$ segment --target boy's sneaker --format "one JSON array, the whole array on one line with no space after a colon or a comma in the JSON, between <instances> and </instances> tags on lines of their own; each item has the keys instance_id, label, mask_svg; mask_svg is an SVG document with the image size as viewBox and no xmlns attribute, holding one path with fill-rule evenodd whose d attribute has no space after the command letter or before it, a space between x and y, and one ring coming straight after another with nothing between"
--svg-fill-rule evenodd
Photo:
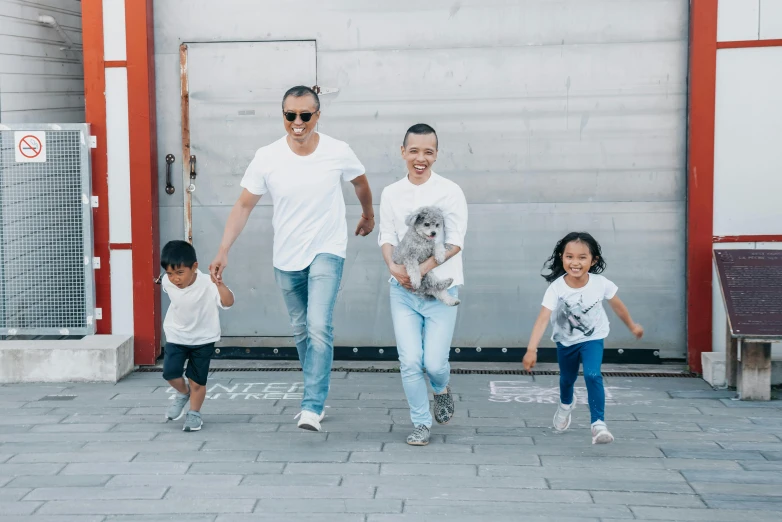
<instances>
[{"instance_id":1,"label":"boy's sneaker","mask_svg":"<svg viewBox=\"0 0 782 522\"><path fill-rule=\"evenodd\" d=\"M423 425L416 425L414 430L407 438L407 444L415 446L424 446L428 444L430 439L430 430L427 426Z\"/></svg>"},{"instance_id":2,"label":"boy's sneaker","mask_svg":"<svg viewBox=\"0 0 782 522\"><path fill-rule=\"evenodd\" d=\"M189 401L190 397L189 395L184 395L178 392L177 392L175 397L172 403L168 409L166 415L166 419L170 421L177 420L182 417L185 407Z\"/></svg>"},{"instance_id":3,"label":"boy's sneaker","mask_svg":"<svg viewBox=\"0 0 782 522\"><path fill-rule=\"evenodd\" d=\"M597 421L593 423L591 428L592 434L592 444L608 444L614 441L614 437L609 431L604 421Z\"/></svg>"},{"instance_id":4,"label":"boy's sneaker","mask_svg":"<svg viewBox=\"0 0 782 522\"><path fill-rule=\"evenodd\" d=\"M576 396L574 392L573 397L573 402L569 405L564 405L560 402L557 410L553 419L553 424L555 431L562 432L566 431L569 427L571 423L571 416L576 404Z\"/></svg>"},{"instance_id":5,"label":"boy's sneaker","mask_svg":"<svg viewBox=\"0 0 782 522\"><path fill-rule=\"evenodd\" d=\"M183 428L183 431L188 432L201 430L203 424L200 413L193 411L189 411L186 416Z\"/></svg>"},{"instance_id":6,"label":"boy's sneaker","mask_svg":"<svg viewBox=\"0 0 782 522\"><path fill-rule=\"evenodd\" d=\"M446 424L450 421L454 414L455 406L450 387L447 386L444 394L434 394L434 418L437 423L442 424Z\"/></svg>"},{"instance_id":7,"label":"boy's sneaker","mask_svg":"<svg viewBox=\"0 0 782 522\"><path fill-rule=\"evenodd\" d=\"M298 424L299 428L311 431L319 432L321 429L320 422L325 416L325 411L318 415L308 410L303 410L293 418L295 419L299 419Z\"/></svg>"}]
</instances>

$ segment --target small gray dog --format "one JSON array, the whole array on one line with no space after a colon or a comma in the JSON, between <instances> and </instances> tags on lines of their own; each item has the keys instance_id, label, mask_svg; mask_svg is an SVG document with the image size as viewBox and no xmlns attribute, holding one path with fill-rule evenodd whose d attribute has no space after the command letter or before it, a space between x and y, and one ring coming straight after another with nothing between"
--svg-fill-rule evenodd
<instances>
[{"instance_id":1,"label":"small gray dog","mask_svg":"<svg viewBox=\"0 0 782 522\"><path fill-rule=\"evenodd\" d=\"M416 295L435 298L449 306L457 306L461 301L449 294L448 289L453 281L452 277L441 281L431 271L422 278L419 264L433 256L439 265L445 262L446 248L444 241L445 237L445 220L442 210L437 207L421 207L407 217L405 223L409 228L402 240L394 249L392 261L405 267Z\"/></svg>"}]
</instances>

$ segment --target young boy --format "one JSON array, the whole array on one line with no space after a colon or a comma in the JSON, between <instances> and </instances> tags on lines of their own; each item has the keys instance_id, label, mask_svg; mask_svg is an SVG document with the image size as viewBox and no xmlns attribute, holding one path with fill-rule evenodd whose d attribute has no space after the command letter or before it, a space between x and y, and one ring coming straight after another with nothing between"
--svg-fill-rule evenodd
<instances>
[{"instance_id":1,"label":"young boy","mask_svg":"<svg viewBox=\"0 0 782 522\"><path fill-rule=\"evenodd\" d=\"M234 295L222 280L216 281L198 270L198 264L194 247L185 241L177 240L166 244L161 253L161 266L167 273L162 279L162 290L168 294L171 302L163 325L166 337L163 377L178 392L166 414L166 420L176 420L182 417L186 403L191 403L184 422L183 431L199 431L202 426L200 410L205 399L207 377L215 343L221 336L218 308L227 309L234 304ZM182 376L184 371L190 386ZM187 370L183 370L187 360Z\"/></svg>"}]
</instances>

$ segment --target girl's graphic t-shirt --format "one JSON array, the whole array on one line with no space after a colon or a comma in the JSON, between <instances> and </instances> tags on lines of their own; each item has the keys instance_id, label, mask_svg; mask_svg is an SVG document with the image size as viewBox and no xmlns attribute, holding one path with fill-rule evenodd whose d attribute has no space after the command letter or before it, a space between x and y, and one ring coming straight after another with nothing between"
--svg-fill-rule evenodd
<instances>
[{"instance_id":1,"label":"girl's graphic t-shirt","mask_svg":"<svg viewBox=\"0 0 782 522\"><path fill-rule=\"evenodd\" d=\"M603 299L611 299L616 295L618 288L614 283L601 275L590 273L588 283L582 288L571 288L565 282L564 275L551 283L544 296L542 306L552 311L551 322L553 329L552 340L565 346L570 346L591 340L605 339L609 333L609 322L602 304Z\"/></svg>"}]
</instances>

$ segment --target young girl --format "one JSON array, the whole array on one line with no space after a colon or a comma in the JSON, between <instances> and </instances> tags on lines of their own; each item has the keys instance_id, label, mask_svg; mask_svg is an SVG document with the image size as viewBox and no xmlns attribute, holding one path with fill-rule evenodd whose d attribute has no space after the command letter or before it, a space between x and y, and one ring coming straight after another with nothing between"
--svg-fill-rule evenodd
<instances>
[{"instance_id":1,"label":"young girl","mask_svg":"<svg viewBox=\"0 0 782 522\"><path fill-rule=\"evenodd\" d=\"M560 402L553 421L554 429L561 432L567 430L571 422L571 415L575 407L574 385L578 376L579 362L583 363L591 420L592 444L609 444L615 439L607 429L604 418L605 397L601 372L604 342L609 332L609 322L602 305L602 300L607 299L612 309L639 340L643 334L643 328L633 321L626 307L616 295L618 288L614 283L599 274L604 271L606 264L597 241L588 233L572 232L558 242L552 255L544 265L551 273L543 276L550 285L544 296L540 313L533 328L526 354L523 359L524 368L528 371L536 365L538 346L550 320L553 327L552 339L557 345L557 356L560 369Z\"/></svg>"}]
</instances>

